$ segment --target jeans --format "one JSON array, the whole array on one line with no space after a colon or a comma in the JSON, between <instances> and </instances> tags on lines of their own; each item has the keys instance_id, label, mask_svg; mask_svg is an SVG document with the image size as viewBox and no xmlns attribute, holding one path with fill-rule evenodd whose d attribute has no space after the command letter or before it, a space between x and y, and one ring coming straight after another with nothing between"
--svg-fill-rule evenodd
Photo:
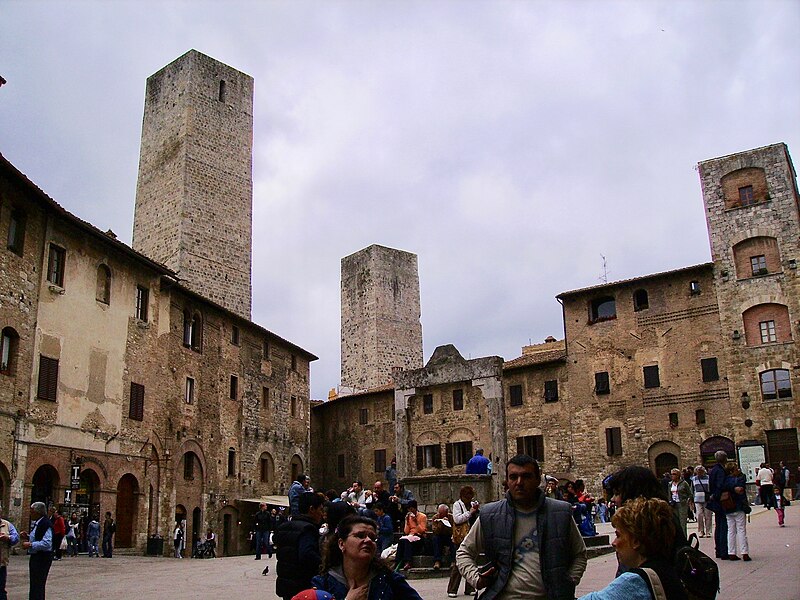
<instances>
[{"instance_id":1,"label":"jeans","mask_svg":"<svg viewBox=\"0 0 800 600\"><path fill-rule=\"evenodd\" d=\"M450 561L454 563L455 557L455 548L451 536L433 535L432 541L434 556L434 561L441 562L443 558L443 552L444 548L450 548L449 553Z\"/></svg>"},{"instance_id":2,"label":"jeans","mask_svg":"<svg viewBox=\"0 0 800 600\"><path fill-rule=\"evenodd\" d=\"M749 554L748 543L746 531L746 519L747 515L742 511L738 511L726 514L728 531L727 534L727 543L729 555L736 555L738 550L739 555Z\"/></svg>"},{"instance_id":3,"label":"jeans","mask_svg":"<svg viewBox=\"0 0 800 600\"><path fill-rule=\"evenodd\" d=\"M0 566L0 600L8 600L6 589L7 573L7 566Z\"/></svg>"},{"instance_id":4,"label":"jeans","mask_svg":"<svg viewBox=\"0 0 800 600\"><path fill-rule=\"evenodd\" d=\"M103 556L106 557L112 557L113 549L112 536L108 535L103 536L102 546Z\"/></svg>"},{"instance_id":5,"label":"jeans","mask_svg":"<svg viewBox=\"0 0 800 600\"><path fill-rule=\"evenodd\" d=\"M705 503L696 502L695 504L698 529L698 535L711 535L712 531L712 520L713 514L707 507Z\"/></svg>"},{"instance_id":6,"label":"jeans","mask_svg":"<svg viewBox=\"0 0 800 600\"><path fill-rule=\"evenodd\" d=\"M99 538L96 536L89 537L87 542L88 546L88 556L90 557L95 556L99 556L98 548L98 544Z\"/></svg>"},{"instance_id":7,"label":"jeans","mask_svg":"<svg viewBox=\"0 0 800 600\"><path fill-rule=\"evenodd\" d=\"M255 559L261 559L262 548L265 547L268 555L271 558L273 551L272 547L269 542L270 531L261 531L263 532L256 531L255 535L256 549L256 554Z\"/></svg>"},{"instance_id":8,"label":"jeans","mask_svg":"<svg viewBox=\"0 0 800 600\"><path fill-rule=\"evenodd\" d=\"M762 503L764 507L770 509L774 504L774 488L773 484L764 484L762 483L759 489L759 493Z\"/></svg>"},{"instance_id":9,"label":"jeans","mask_svg":"<svg viewBox=\"0 0 800 600\"><path fill-rule=\"evenodd\" d=\"M68 555L73 557L78 555L78 541L76 537L71 537L67 536L67 551Z\"/></svg>"},{"instance_id":10,"label":"jeans","mask_svg":"<svg viewBox=\"0 0 800 600\"><path fill-rule=\"evenodd\" d=\"M726 515L723 509L714 512L715 518L715 528L714 532L715 546L715 554L717 558L726 557L728 556L728 528Z\"/></svg>"}]
</instances>

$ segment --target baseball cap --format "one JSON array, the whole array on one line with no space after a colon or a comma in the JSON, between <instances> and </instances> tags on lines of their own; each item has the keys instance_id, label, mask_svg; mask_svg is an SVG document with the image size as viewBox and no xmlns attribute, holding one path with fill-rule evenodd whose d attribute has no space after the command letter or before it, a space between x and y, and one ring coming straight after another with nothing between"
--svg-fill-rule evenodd
<instances>
[{"instance_id":1,"label":"baseball cap","mask_svg":"<svg viewBox=\"0 0 800 600\"><path fill-rule=\"evenodd\" d=\"M293 596L291 600L333 600L333 596L329 593L325 591L312 588L303 591Z\"/></svg>"}]
</instances>

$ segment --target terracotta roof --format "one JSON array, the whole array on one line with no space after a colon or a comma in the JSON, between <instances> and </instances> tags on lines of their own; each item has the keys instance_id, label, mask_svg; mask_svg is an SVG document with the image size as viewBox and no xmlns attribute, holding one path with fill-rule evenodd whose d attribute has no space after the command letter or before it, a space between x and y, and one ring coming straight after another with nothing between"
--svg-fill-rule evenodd
<instances>
[{"instance_id":1,"label":"terracotta roof","mask_svg":"<svg viewBox=\"0 0 800 600\"><path fill-rule=\"evenodd\" d=\"M586 292L626 285L636 282L669 276L681 273L685 273L693 271L712 270L714 263L710 262L677 269L614 282L592 286L584 288L563 292L555 297L562 298L567 296L578 295Z\"/></svg>"},{"instance_id":2,"label":"terracotta roof","mask_svg":"<svg viewBox=\"0 0 800 600\"><path fill-rule=\"evenodd\" d=\"M559 349L541 351L523 355L510 361L504 363L503 369L507 370L561 361L566 360L566 352L564 348L557 348Z\"/></svg>"}]
</instances>

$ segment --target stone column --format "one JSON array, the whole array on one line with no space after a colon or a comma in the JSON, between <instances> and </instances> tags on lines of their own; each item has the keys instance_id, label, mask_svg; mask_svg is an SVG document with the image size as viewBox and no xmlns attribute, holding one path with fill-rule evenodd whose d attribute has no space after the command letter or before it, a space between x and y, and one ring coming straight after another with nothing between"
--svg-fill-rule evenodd
<instances>
[{"instance_id":1,"label":"stone column","mask_svg":"<svg viewBox=\"0 0 800 600\"><path fill-rule=\"evenodd\" d=\"M396 388L394 392L394 401L396 441L397 477L400 479L407 477L413 472L412 463L414 459L412 450L413 446L410 433L411 429L409 419L409 399L416 394L416 388L412 388L402 389ZM393 493L392 489L389 493Z\"/></svg>"},{"instance_id":2,"label":"stone column","mask_svg":"<svg viewBox=\"0 0 800 600\"><path fill-rule=\"evenodd\" d=\"M481 390L486 407L490 430L492 447L493 485L496 497L500 498L502 494L502 483L505 479L505 465L508 459L507 454L508 445L506 431L505 411L502 380L498 377L491 376L472 380L471 384Z\"/></svg>"}]
</instances>

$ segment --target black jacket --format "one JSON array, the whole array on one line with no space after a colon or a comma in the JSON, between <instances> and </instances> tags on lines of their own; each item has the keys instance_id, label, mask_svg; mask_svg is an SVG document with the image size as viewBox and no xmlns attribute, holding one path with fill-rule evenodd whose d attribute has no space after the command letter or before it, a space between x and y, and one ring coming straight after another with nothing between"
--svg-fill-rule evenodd
<instances>
[{"instance_id":1,"label":"black jacket","mask_svg":"<svg viewBox=\"0 0 800 600\"><path fill-rule=\"evenodd\" d=\"M276 547L277 567L276 594L282 598L289 599L301 591L311 588L311 578L319 573L321 564L319 525L305 515L294 516L290 522L282 523L273 534L273 543Z\"/></svg>"}]
</instances>

